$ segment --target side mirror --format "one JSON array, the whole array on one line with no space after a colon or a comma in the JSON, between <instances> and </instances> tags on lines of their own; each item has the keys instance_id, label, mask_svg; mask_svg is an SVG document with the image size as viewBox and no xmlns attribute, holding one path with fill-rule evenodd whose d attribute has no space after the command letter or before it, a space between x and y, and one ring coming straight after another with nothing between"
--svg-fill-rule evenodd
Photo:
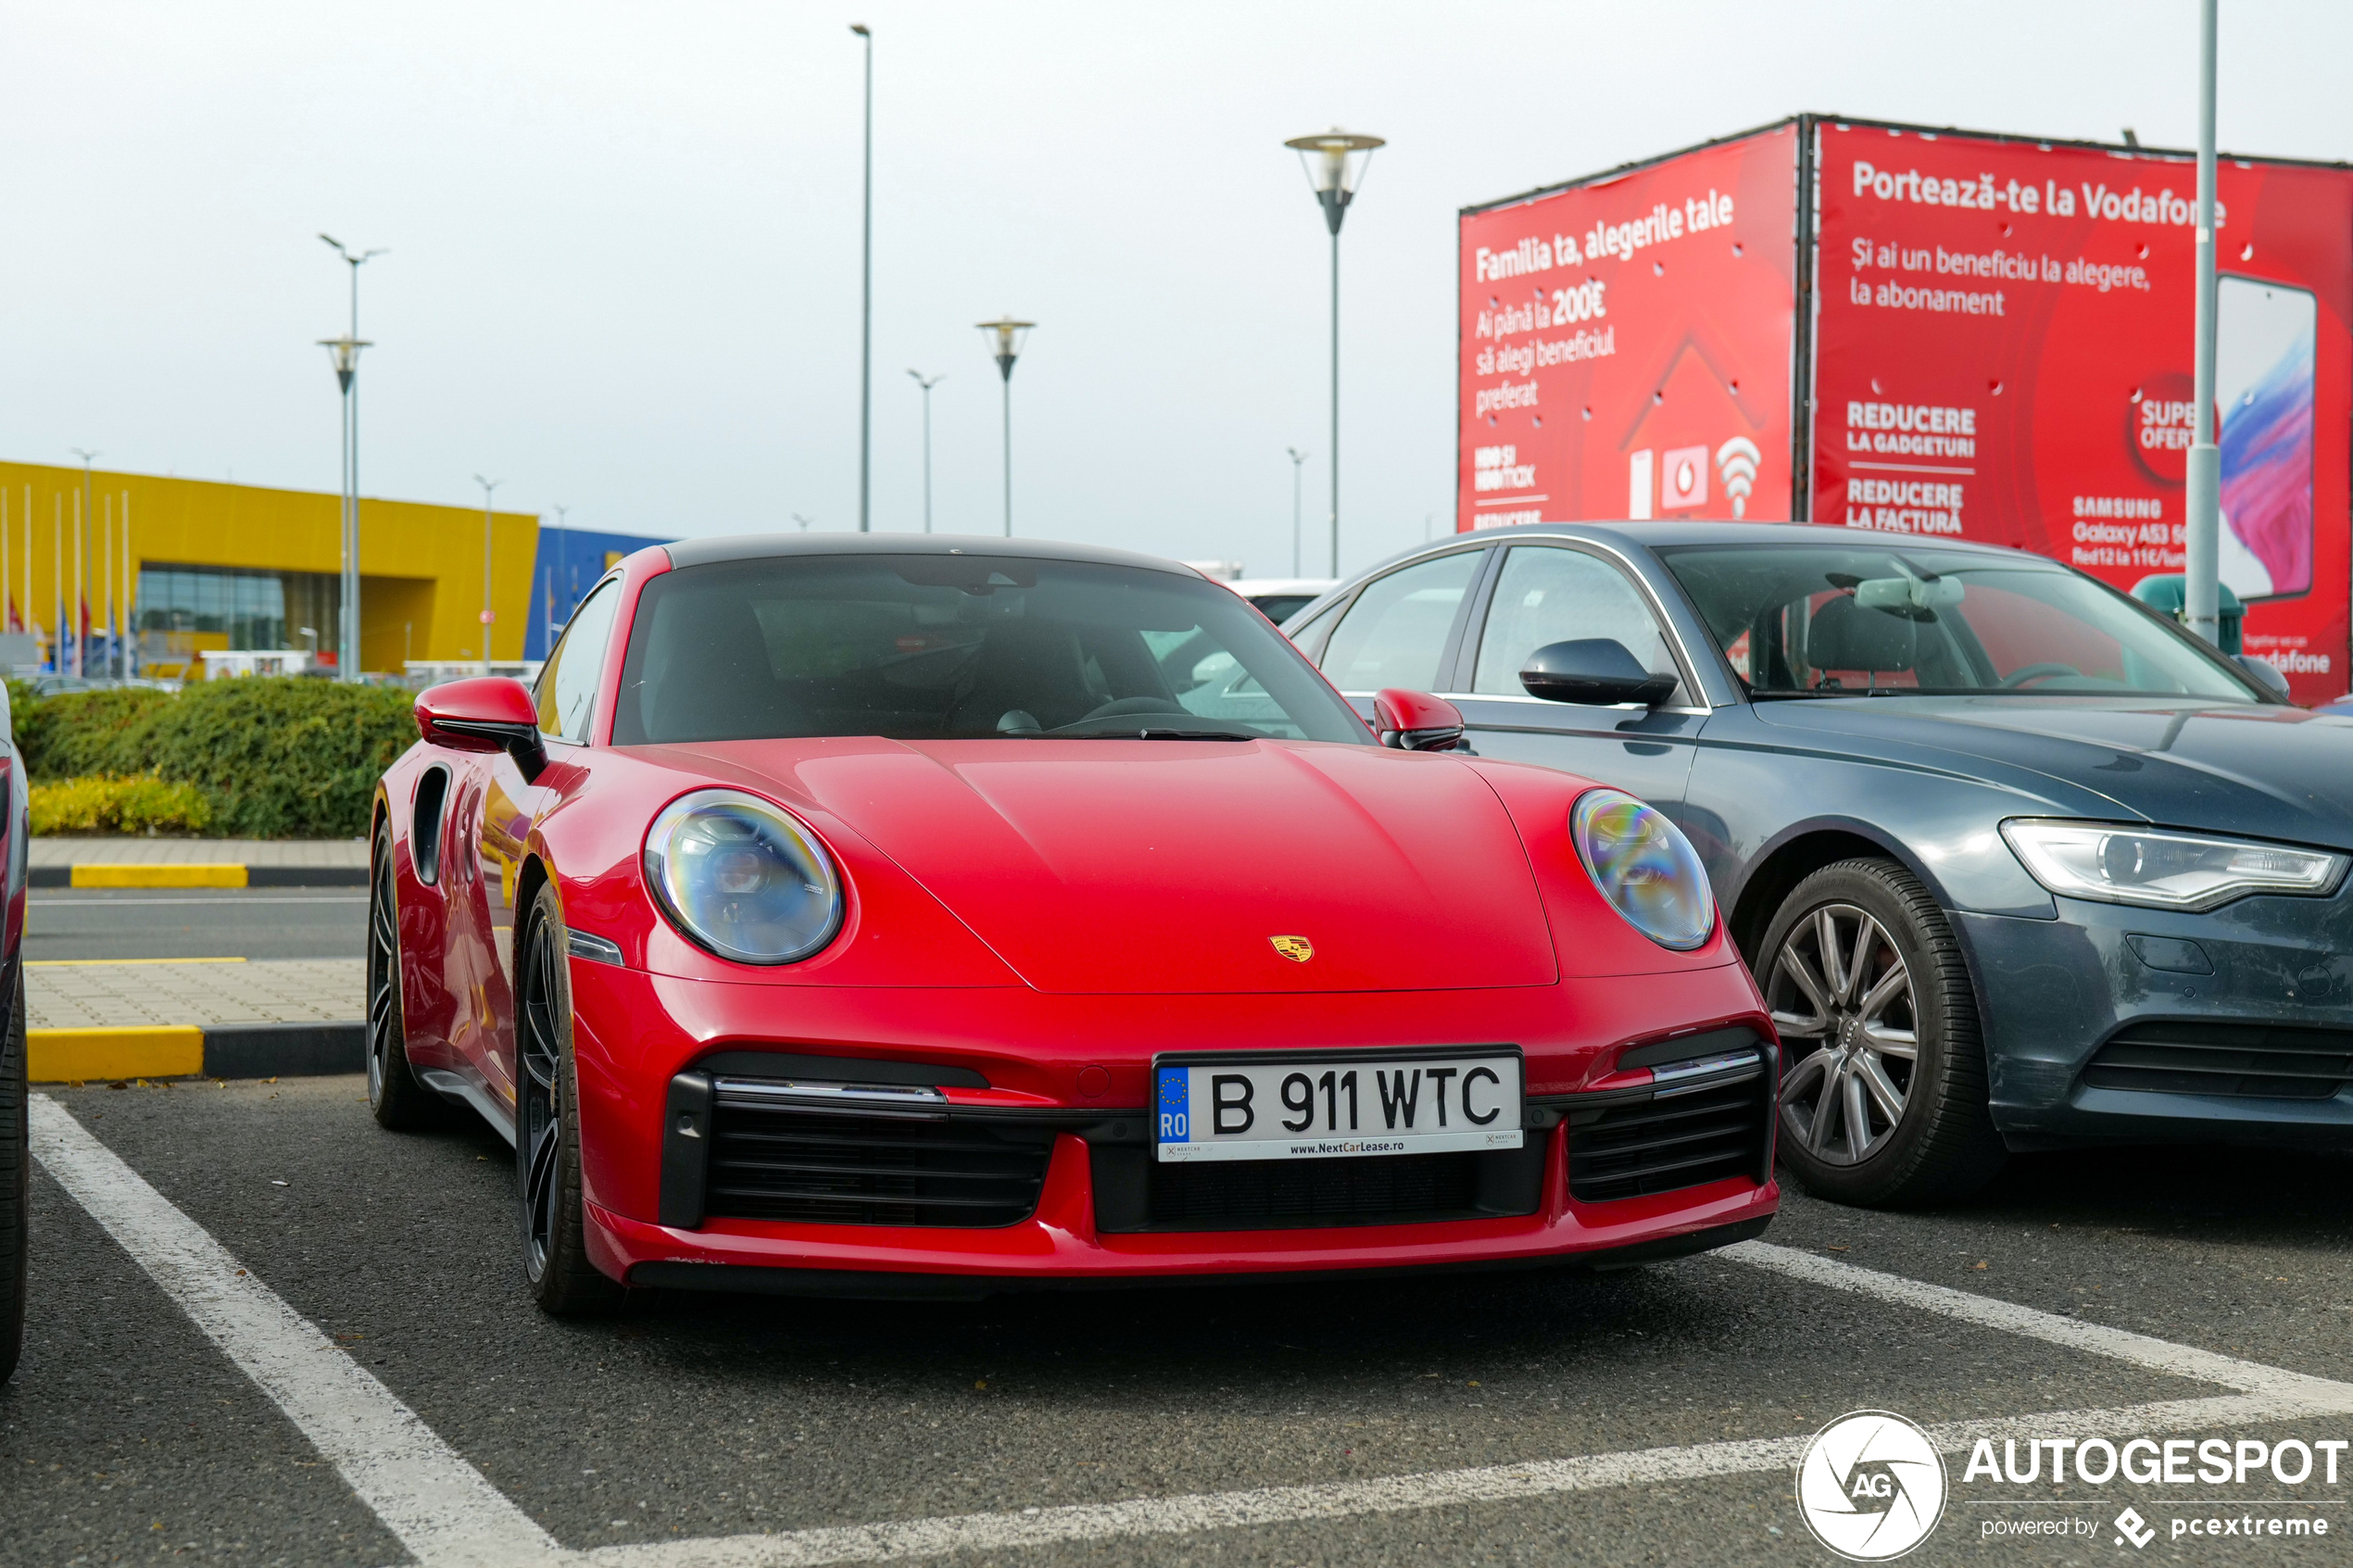
<instances>
[{"instance_id":1,"label":"side mirror","mask_svg":"<svg viewBox=\"0 0 2353 1568\"><path fill-rule=\"evenodd\" d=\"M1663 703L1680 684L1677 674L1648 671L1620 642L1605 637L1558 642L1541 646L1530 654L1519 675L1522 686L1531 696L1553 701L1602 706L1638 703L1647 708Z\"/></svg>"},{"instance_id":2,"label":"side mirror","mask_svg":"<svg viewBox=\"0 0 2353 1568\"><path fill-rule=\"evenodd\" d=\"M1399 749L1423 751L1468 750L1464 741L1464 720L1453 704L1426 693L1392 688L1379 691L1375 697L1375 728L1382 746Z\"/></svg>"},{"instance_id":3,"label":"side mirror","mask_svg":"<svg viewBox=\"0 0 2353 1568\"><path fill-rule=\"evenodd\" d=\"M2257 684L2284 702L2291 700L2288 684L2284 673L2269 661L2244 654L2230 656L2242 671L2254 678Z\"/></svg>"},{"instance_id":4,"label":"side mirror","mask_svg":"<svg viewBox=\"0 0 2353 1568\"><path fill-rule=\"evenodd\" d=\"M529 689L513 678L478 677L436 685L419 695L414 709L421 735L429 743L472 753L504 751L512 756L527 781L534 781L547 765L547 755L537 721L536 706Z\"/></svg>"}]
</instances>

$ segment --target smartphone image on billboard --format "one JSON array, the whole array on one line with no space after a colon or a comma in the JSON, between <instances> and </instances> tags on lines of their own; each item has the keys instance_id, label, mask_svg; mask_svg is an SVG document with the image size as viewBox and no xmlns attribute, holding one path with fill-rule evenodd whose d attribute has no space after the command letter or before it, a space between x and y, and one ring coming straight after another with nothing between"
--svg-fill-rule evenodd
<instances>
[{"instance_id":1,"label":"smartphone image on billboard","mask_svg":"<svg viewBox=\"0 0 2353 1568\"><path fill-rule=\"evenodd\" d=\"M2318 314L2316 297L2306 289L2226 275L2219 280L2216 327L2216 396L2221 427L2221 577L2244 601L2307 594L2312 587L2315 358Z\"/></svg>"}]
</instances>

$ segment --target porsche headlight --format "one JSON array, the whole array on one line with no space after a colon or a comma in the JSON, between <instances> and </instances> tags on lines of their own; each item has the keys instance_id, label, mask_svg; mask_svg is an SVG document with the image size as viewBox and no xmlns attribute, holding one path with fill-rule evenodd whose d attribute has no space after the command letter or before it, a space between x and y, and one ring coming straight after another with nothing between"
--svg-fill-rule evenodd
<instances>
[{"instance_id":1,"label":"porsche headlight","mask_svg":"<svg viewBox=\"0 0 2353 1568\"><path fill-rule=\"evenodd\" d=\"M2347 858L2329 852L2233 839L2070 821L2014 819L2000 823L2001 832L2030 873L2048 891L2061 896L2152 908L2203 911L2252 894L2318 895L2332 891L2343 875Z\"/></svg>"},{"instance_id":2,"label":"porsche headlight","mask_svg":"<svg viewBox=\"0 0 2353 1568\"><path fill-rule=\"evenodd\" d=\"M747 792L710 788L683 797L661 812L647 837L645 859L648 879L666 914L686 936L721 957L744 963L773 965L803 960L827 946L840 928L843 908L840 880L830 857L812 833L781 809Z\"/></svg>"},{"instance_id":3,"label":"porsche headlight","mask_svg":"<svg viewBox=\"0 0 2353 1568\"><path fill-rule=\"evenodd\" d=\"M1579 854L1599 891L1629 923L1657 944L1674 950L1691 950L1706 944L1715 930L1715 903L1703 863L1688 839L1662 812L1632 797L1613 789L1593 789L1579 797L1570 812L1570 834Z\"/></svg>"}]
</instances>

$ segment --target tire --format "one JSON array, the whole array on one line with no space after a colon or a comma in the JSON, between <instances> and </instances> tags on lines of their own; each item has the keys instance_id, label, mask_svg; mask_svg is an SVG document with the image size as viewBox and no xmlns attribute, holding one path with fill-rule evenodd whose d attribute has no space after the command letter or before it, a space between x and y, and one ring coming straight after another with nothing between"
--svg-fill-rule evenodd
<instances>
[{"instance_id":1,"label":"tire","mask_svg":"<svg viewBox=\"0 0 2353 1568\"><path fill-rule=\"evenodd\" d=\"M1779 1124L1780 1159L1810 1193L1840 1202L1868 1207L1899 1207L1949 1201L1982 1188L2005 1161L2005 1148L1991 1119L1982 1031L1967 962L1944 912L1919 881L1895 861L1858 858L1829 866L1806 878L1786 898L1759 947L1758 982L1783 1043Z\"/></svg>"},{"instance_id":2,"label":"tire","mask_svg":"<svg viewBox=\"0 0 2353 1568\"><path fill-rule=\"evenodd\" d=\"M517 1187L526 1280L535 1302L550 1315L568 1317L607 1314L623 1304L623 1287L597 1269L586 1255L577 1079L573 1058L569 972L560 906L552 887L543 884L534 897L518 945L515 1033L517 1061Z\"/></svg>"},{"instance_id":3,"label":"tire","mask_svg":"<svg viewBox=\"0 0 2353 1568\"><path fill-rule=\"evenodd\" d=\"M26 1006L23 979L19 963L4 1039L0 1039L0 1383L6 1383L17 1366L21 1349L28 1284L30 1203L29 1098L27 1073Z\"/></svg>"},{"instance_id":4,"label":"tire","mask_svg":"<svg viewBox=\"0 0 2353 1568\"><path fill-rule=\"evenodd\" d=\"M378 1124L390 1130L410 1132L441 1129L454 1124L458 1109L416 1078L407 1057L401 992L397 914L390 823L378 823L371 859L367 960L367 1088L370 1106Z\"/></svg>"}]
</instances>

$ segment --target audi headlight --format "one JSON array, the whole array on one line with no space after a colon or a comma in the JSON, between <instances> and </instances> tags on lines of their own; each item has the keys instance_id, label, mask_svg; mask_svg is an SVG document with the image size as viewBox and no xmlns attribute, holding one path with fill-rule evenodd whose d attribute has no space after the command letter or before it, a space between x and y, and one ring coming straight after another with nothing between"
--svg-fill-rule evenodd
<instances>
[{"instance_id":1,"label":"audi headlight","mask_svg":"<svg viewBox=\"0 0 2353 1568\"><path fill-rule=\"evenodd\" d=\"M2054 895L2162 909L2203 911L2252 894L2322 895L2334 889L2348 861L2334 853L2233 839L2070 821L2016 819L2001 822L2001 832L2033 878Z\"/></svg>"},{"instance_id":2,"label":"audi headlight","mask_svg":"<svg viewBox=\"0 0 2353 1568\"><path fill-rule=\"evenodd\" d=\"M1652 940L1673 950L1692 950L1707 943L1715 928L1715 904L1703 863L1688 839L1662 812L1632 797L1613 789L1594 789L1580 797L1570 812L1571 840L1596 886L1623 918Z\"/></svg>"},{"instance_id":3,"label":"audi headlight","mask_svg":"<svg viewBox=\"0 0 2353 1568\"><path fill-rule=\"evenodd\" d=\"M803 960L827 946L840 928L843 908L840 880L830 857L812 833L783 809L749 793L710 788L682 797L661 812L648 834L645 852L647 877L667 916L686 936L721 957L744 963L773 965Z\"/></svg>"}]
</instances>

